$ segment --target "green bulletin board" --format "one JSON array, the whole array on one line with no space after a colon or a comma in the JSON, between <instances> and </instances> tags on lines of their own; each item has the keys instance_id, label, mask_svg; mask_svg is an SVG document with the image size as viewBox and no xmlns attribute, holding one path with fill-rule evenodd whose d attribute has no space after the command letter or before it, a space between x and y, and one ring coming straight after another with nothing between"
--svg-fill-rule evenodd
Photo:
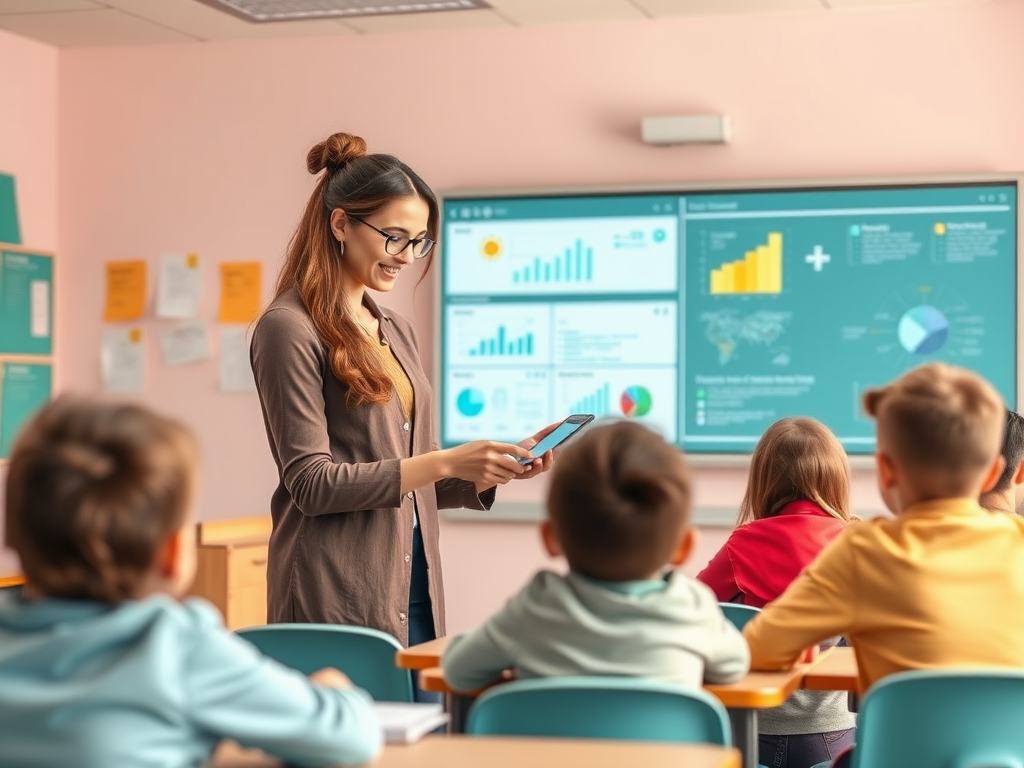
<instances>
[{"instance_id":1,"label":"green bulletin board","mask_svg":"<svg viewBox=\"0 0 1024 768\"><path fill-rule=\"evenodd\" d=\"M0 459L8 459L16 436L22 425L40 408L50 399L52 388L52 366L48 363L34 363L9 360L0 363Z\"/></svg>"},{"instance_id":2,"label":"green bulletin board","mask_svg":"<svg viewBox=\"0 0 1024 768\"><path fill-rule=\"evenodd\" d=\"M19 247L0 245L0 354L28 354L51 355L53 346L53 260L51 255L27 250Z\"/></svg>"},{"instance_id":3,"label":"green bulletin board","mask_svg":"<svg viewBox=\"0 0 1024 768\"><path fill-rule=\"evenodd\" d=\"M21 243L21 238L15 192L15 179L11 175L0 173L0 242L15 243Z\"/></svg>"}]
</instances>

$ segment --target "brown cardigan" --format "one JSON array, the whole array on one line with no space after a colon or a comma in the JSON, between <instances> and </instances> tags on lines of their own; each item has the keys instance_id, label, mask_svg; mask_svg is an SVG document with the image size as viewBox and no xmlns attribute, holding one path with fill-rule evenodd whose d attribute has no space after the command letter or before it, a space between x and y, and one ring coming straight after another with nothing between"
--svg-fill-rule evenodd
<instances>
[{"instance_id":1,"label":"brown cardigan","mask_svg":"<svg viewBox=\"0 0 1024 768\"><path fill-rule=\"evenodd\" d=\"M327 350L313 326L296 289L274 301L256 325L251 348L251 360L271 449L281 479L271 501L273 521L268 567L268 621L348 624L376 628L408 643L408 614L414 509L417 513L426 551L435 628L439 637L445 633L445 613L439 547L438 508L488 509L494 498L493 489L478 497L471 482L448 478L401 496L399 460L433 450L431 389L420 360L415 335L410 322L381 308L367 297L366 305L380 320L380 330L407 374L414 390L415 408L413 422L407 423L397 396L384 405L349 406L346 402L347 387L331 373Z\"/></svg>"}]
</instances>

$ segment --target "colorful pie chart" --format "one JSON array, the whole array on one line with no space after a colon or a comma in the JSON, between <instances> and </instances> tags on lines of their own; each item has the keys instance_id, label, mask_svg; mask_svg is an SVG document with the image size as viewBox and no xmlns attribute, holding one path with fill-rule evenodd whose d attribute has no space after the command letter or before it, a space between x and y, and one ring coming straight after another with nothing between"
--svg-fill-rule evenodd
<instances>
[{"instance_id":1,"label":"colorful pie chart","mask_svg":"<svg viewBox=\"0 0 1024 768\"><path fill-rule=\"evenodd\" d=\"M645 388L641 386L631 386L626 388L621 397L620 402L622 413L626 416L632 418L645 416L650 412L652 405L652 398L650 392Z\"/></svg>"},{"instance_id":2,"label":"colorful pie chart","mask_svg":"<svg viewBox=\"0 0 1024 768\"><path fill-rule=\"evenodd\" d=\"M949 333L949 324L943 313L932 305L921 305L908 310L900 319L897 330L900 343L906 351L913 354L924 355L936 352L944 346Z\"/></svg>"},{"instance_id":3,"label":"colorful pie chart","mask_svg":"<svg viewBox=\"0 0 1024 768\"><path fill-rule=\"evenodd\" d=\"M461 414L468 417L476 417L483 411L485 403L483 393L476 389L472 388L468 388L461 391L458 395L456 401L456 406Z\"/></svg>"}]
</instances>

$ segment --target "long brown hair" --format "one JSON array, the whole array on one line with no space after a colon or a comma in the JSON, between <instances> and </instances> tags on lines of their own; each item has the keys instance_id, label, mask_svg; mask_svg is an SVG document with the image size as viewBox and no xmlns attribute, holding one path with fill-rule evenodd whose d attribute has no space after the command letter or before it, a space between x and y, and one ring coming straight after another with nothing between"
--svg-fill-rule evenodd
<instances>
[{"instance_id":1,"label":"long brown hair","mask_svg":"<svg viewBox=\"0 0 1024 768\"><path fill-rule=\"evenodd\" d=\"M436 239L439 215L436 197L423 180L409 167L393 156L367 153L366 143L362 138L345 133L336 133L312 148L307 155L307 168L312 175L321 174L308 202L299 225L289 244L286 260L278 276L275 299L293 288L297 289L314 326L329 350L331 369L335 376L348 387L348 398L351 405L387 403L392 395L393 385L375 351L348 313L343 296L342 252L330 226L331 211L340 208L351 216L370 217L394 200L415 196L425 201L429 207L428 232Z\"/></svg>"},{"instance_id":2,"label":"long brown hair","mask_svg":"<svg viewBox=\"0 0 1024 768\"><path fill-rule=\"evenodd\" d=\"M747 488L740 507L737 525L776 515L790 502L804 500L812 502L839 520L849 521L850 468L847 456L839 441L829 429L813 418L783 418L768 428L759 441L752 455Z\"/></svg>"}]
</instances>

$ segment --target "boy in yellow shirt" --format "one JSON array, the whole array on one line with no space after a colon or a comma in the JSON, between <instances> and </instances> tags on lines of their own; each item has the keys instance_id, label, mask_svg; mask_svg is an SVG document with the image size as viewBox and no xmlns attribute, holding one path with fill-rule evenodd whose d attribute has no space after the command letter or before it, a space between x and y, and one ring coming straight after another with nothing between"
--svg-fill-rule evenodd
<instances>
[{"instance_id":1,"label":"boy in yellow shirt","mask_svg":"<svg viewBox=\"0 0 1024 768\"><path fill-rule=\"evenodd\" d=\"M938 363L918 367L887 386L865 393L864 409L877 420L876 463L880 493L894 516L850 525L786 591L745 627L754 669L781 669L794 663L805 648L840 633L848 637L857 656L861 692L886 675L905 670L952 667L1024 667L1024 518L985 511L976 499L994 486L1004 466L1000 450L1006 410L994 387L972 372Z\"/></svg>"}]
</instances>

